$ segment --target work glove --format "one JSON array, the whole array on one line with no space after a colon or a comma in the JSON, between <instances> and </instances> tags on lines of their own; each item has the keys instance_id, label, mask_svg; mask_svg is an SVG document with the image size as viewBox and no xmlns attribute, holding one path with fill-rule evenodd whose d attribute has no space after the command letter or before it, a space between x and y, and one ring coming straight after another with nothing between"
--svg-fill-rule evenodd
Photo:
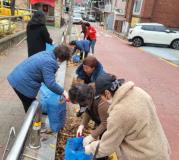
<instances>
[{"instance_id":1,"label":"work glove","mask_svg":"<svg viewBox=\"0 0 179 160\"><path fill-rule=\"evenodd\" d=\"M79 137L81 137L83 133L84 125L80 125L77 130L76 136Z\"/></svg>"},{"instance_id":2,"label":"work glove","mask_svg":"<svg viewBox=\"0 0 179 160\"><path fill-rule=\"evenodd\" d=\"M95 141L85 146L85 153L88 155L92 154L93 156L95 153L96 149L99 144L99 141Z\"/></svg>"},{"instance_id":3,"label":"work glove","mask_svg":"<svg viewBox=\"0 0 179 160\"><path fill-rule=\"evenodd\" d=\"M91 134L87 136L83 139L83 145L84 147L97 139L93 138Z\"/></svg>"}]
</instances>

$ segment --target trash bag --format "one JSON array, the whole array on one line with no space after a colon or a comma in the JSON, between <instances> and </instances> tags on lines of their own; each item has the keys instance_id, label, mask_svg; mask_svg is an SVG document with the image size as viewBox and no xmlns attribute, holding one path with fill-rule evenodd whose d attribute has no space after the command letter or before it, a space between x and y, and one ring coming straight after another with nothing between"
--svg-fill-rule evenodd
<instances>
[{"instance_id":1,"label":"trash bag","mask_svg":"<svg viewBox=\"0 0 179 160\"><path fill-rule=\"evenodd\" d=\"M72 57L72 61L75 63L79 63L80 61L80 56L78 55L73 55Z\"/></svg>"},{"instance_id":2,"label":"trash bag","mask_svg":"<svg viewBox=\"0 0 179 160\"><path fill-rule=\"evenodd\" d=\"M92 160L92 155L89 155L85 154L84 148L83 145L83 137L79 137L77 138L69 138L68 137L67 142L65 146L65 160Z\"/></svg>"},{"instance_id":3,"label":"trash bag","mask_svg":"<svg viewBox=\"0 0 179 160\"><path fill-rule=\"evenodd\" d=\"M53 132L57 132L62 128L64 127L66 116L66 103L60 103L60 100L62 97L56 94L51 91L43 84L42 85L40 89L40 100L42 112L47 114L49 119L50 127L51 128Z\"/></svg>"},{"instance_id":4,"label":"trash bag","mask_svg":"<svg viewBox=\"0 0 179 160\"><path fill-rule=\"evenodd\" d=\"M54 93L46 87L44 83L43 82L39 91L40 98L41 108L42 113L48 114L47 113L47 101L49 100L46 100L50 98L49 97Z\"/></svg>"},{"instance_id":5,"label":"trash bag","mask_svg":"<svg viewBox=\"0 0 179 160\"><path fill-rule=\"evenodd\" d=\"M53 45L46 43L46 51L53 50L56 46L57 45Z\"/></svg>"},{"instance_id":6,"label":"trash bag","mask_svg":"<svg viewBox=\"0 0 179 160\"><path fill-rule=\"evenodd\" d=\"M52 94L48 100L47 105L47 114L49 118L50 128L51 128L53 132L57 132L64 127L66 116L66 103L60 103L60 100L62 97L58 95L54 94L53 95Z\"/></svg>"}]
</instances>

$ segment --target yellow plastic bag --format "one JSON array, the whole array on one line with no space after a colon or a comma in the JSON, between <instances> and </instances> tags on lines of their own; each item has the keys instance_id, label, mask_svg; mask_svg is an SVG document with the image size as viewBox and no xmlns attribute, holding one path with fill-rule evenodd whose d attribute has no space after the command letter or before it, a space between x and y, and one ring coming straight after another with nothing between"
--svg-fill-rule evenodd
<instances>
[{"instance_id":1,"label":"yellow plastic bag","mask_svg":"<svg viewBox=\"0 0 179 160\"><path fill-rule=\"evenodd\" d=\"M109 160L119 160L117 157L116 153L114 152L113 154L109 156Z\"/></svg>"}]
</instances>

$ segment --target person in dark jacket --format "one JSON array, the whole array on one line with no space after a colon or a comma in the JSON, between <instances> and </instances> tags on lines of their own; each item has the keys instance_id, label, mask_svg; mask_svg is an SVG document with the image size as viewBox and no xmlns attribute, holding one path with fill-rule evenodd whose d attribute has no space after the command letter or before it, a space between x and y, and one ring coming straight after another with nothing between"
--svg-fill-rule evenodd
<instances>
[{"instance_id":1,"label":"person in dark jacket","mask_svg":"<svg viewBox=\"0 0 179 160\"><path fill-rule=\"evenodd\" d=\"M62 62L70 59L70 50L67 46L63 45L60 45L53 50L40 52L26 59L21 63L9 74L7 78L10 84L22 102L24 107L25 112L27 112L29 107L34 100L35 100L39 90L42 82L53 92L59 95L62 95L68 99L68 95L66 91L64 91L64 88L57 83L56 84L55 78L55 74L58 69L59 66L57 61Z\"/></svg>"},{"instance_id":2,"label":"person in dark jacket","mask_svg":"<svg viewBox=\"0 0 179 160\"><path fill-rule=\"evenodd\" d=\"M74 54L78 48L79 51L80 49L80 58L82 61L83 57L83 53L85 53L84 57L86 58L90 50L90 41L88 40L74 40L69 43L71 46L74 46L74 49L72 54Z\"/></svg>"},{"instance_id":3,"label":"person in dark jacket","mask_svg":"<svg viewBox=\"0 0 179 160\"><path fill-rule=\"evenodd\" d=\"M84 83L89 84L87 83L95 82L95 81L100 74L104 73L103 67L101 63L93 56L89 56L84 59L82 64L76 69L77 79L80 79L84 81Z\"/></svg>"},{"instance_id":4,"label":"person in dark jacket","mask_svg":"<svg viewBox=\"0 0 179 160\"><path fill-rule=\"evenodd\" d=\"M45 14L41 11L36 11L29 22L27 26L26 33L27 31L27 39L28 53L28 57L32 56L32 55L41 51L44 51L46 48L46 43L52 44L52 39L51 39L45 24Z\"/></svg>"},{"instance_id":5,"label":"person in dark jacket","mask_svg":"<svg viewBox=\"0 0 179 160\"><path fill-rule=\"evenodd\" d=\"M91 118L95 122L96 126L97 126L95 130L92 131L91 135L87 136L86 140L85 138L84 141L84 145L86 145L90 143L101 136L106 129L107 123L107 119L108 115L107 111L109 107L109 106L108 102L103 100L100 96L96 97L95 96L95 90L92 86L85 84L81 84L77 85L74 85L70 88L69 93L69 97L71 102L75 104L80 104L80 112L84 112L81 125L78 128L77 132L77 136L82 136L83 131L84 127L87 127L87 125Z\"/></svg>"}]
</instances>

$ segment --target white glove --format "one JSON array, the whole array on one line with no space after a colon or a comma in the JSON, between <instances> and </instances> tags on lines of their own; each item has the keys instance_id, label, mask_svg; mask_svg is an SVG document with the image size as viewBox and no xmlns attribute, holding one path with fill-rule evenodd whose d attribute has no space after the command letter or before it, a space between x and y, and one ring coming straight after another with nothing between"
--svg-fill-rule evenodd
<instances>
[{"instance_id":1,"label":"white glove","mask_svg":"<svg viewBox=\"0 0 179 160\"><path fill-rule=\"evenodd\" d=\"M83 145L84 147L94 141L95 141L95 137L94 139L91 134L87 136L83 139Z\"/></svg>"},{"instance_id":2,"label":"white glove","mask_svg":"<svg viewBox=\"0 0 179 160\"><path fill-rule=\"evenodd\" d=\"M85 146L85 153L89 155L92 154L94 155L97 147L99 145L99 141L95 141L91 143L90 144Z\"/></svg>"},{"instance_id":3,"label":"white glove","mask_svg":"<svg viewBox=\"0 0 179 160\"><path fill-rule=\"evenodd\" d=\"M67 102L69 102L69 96L66 90L64 90L63 94L62 94L66 101Z\"/></svg>"},{"instance_id":4,"label":"white glove","mask_svg":"<svg viewBox=\"0 0 179 160\"><path fill-rule=\"evenodd\" d=\"M81 137L83 132L84 126L85 125L80 125L78 128L76 135L77 137Z\"/></svg>"}]
</instances>

